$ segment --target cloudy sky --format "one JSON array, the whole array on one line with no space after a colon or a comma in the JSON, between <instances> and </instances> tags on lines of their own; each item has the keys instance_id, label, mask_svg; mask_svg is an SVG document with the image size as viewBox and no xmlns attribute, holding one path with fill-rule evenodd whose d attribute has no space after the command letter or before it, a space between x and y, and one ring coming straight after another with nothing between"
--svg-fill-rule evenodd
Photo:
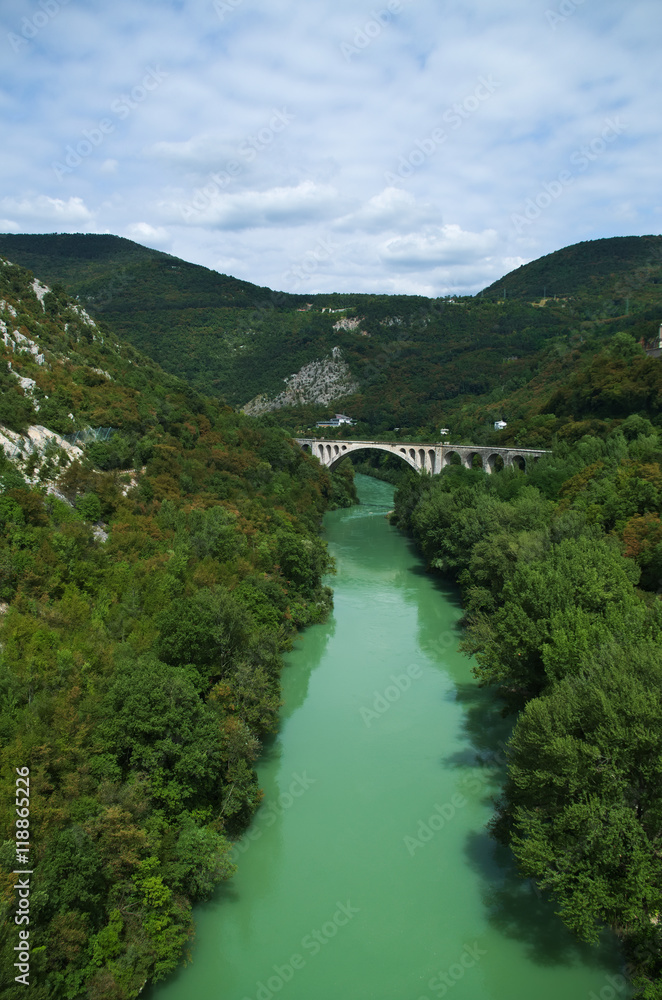
<instances>
[{"instance_id":1,"label":"cloudy sky","mask_svg":"<svg viewBox=\"0 0 662 1000\"><path fill-rule=\"evenodd\" d=\"M0 16L3 136L0 164L0 231L114 233L256 283L291 291L371 291L426 294L473 293L521 263L578 241L618 235L661 233L662 214L659 56L662 12L656 0L376 0L112 0L3 0Z\"/></svg>"}]
</instances>

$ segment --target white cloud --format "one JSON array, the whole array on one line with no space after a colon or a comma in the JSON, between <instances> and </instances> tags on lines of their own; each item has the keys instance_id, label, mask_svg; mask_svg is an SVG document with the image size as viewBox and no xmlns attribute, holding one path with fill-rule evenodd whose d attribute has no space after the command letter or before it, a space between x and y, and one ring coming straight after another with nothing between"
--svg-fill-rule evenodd
<instances>
[{"instance_id":1,"label":"white cloud","mask_svg":"<svg viewBox=\"0 0 662 1000\"><path fill-rule=\"evenodd\" d=\"M126 236L133 240L152 246L166 244L170 242L170 236L167 230L162 227L155 227L145 222L133 223L126 227Z\"/></svg>"},{"instance_id":2,"label":"white cloud","mask_svg":"<svg viewBox=\"0 0 662 1000\"><path fill-rule=\"evenodd\" d=\"M186 201L163 202L161 206L164 215L173 221L184 222L196 226L206 226L223 229L242 229L267 227L286 223L293 226L299 226L327 218L331 215L338 200L337 192L330 185L318 185L311 181L305 181L294 187L277 187L264 191L246 191L225 194L219 184L212 179L205 187L194 191L191 199Z\"/></svg>"},{"instance_id":3,"label":"white cloud","mask_svg":"<svg viewBox=\"0 0 662 1000\"><path fill-rule=\"evenodd\" d=\"M445 265L465 265L485 258L496 248L498 239L496 230L491 229L478 233L463 231L458 225L450 224L436 228L430 228L421 233L413 233L390 240L382 247L381 258L387 266L425 269Z\"/></svg>"},{"instance_id":4,"label":"white cloud","mask_svg":"<svg viewBox=\"0 0 662 1000\"><path fill-rule=\"evenodd\" d=\"M0 174L1 208L7 230L119 232L258 283L281 288L293 266L330 234L342 246L310 275L310 289L444 292L458 286L474 291L498 277L510 260L530 259L582 239L659 231L659 164L662 160L662 134L659 128L659 52L653 25L659 20L658 0L564 4L547 0L479 0L410 2L348 60L342 50L374 15L351 0L321 0L305 6L292 0L257 0L237 4L221 23L211 0L156 4L151 0L120 0L102 7L83 1L65 5L18 52L6 45L6 85L0 97L4 143ZM628 128L531 223L517 233L511 217L571 165L572 154L601 133L606 119L621 116ZM87 139L94 143L77 167L57 180L51 165ZM7 0L5 29L19 33L26 13L18 0ZM570 14L552 26L546 12L564 6ZM279 110L288 122L273 120ZM223 185L211 179L228 174Z\"/></svg>"},{"instance_id":5,"label":"white cloud","mask_svg":"<svg viewBox=\"0 0 662 1000\"><path fill-rule=\"evenodd\" d=\"M395 187L388 187L370 199L356 211L338 219L334 226L339 230L362 230L375 233L382 233L387 230L396 231L407 231L416 226L424 226L440 220L440 210L433 204L419 202L411 193Z\"/></svg>"},{"instance_id":6,"label":"white cloud","mask_svg":"<svg viewBox=\"0 0 662 1000\"><path fill-rule=\"evenodd\" d=\"M80 197L70 197L66 202L62 199L43 195L20 198L7 197L0 199L0 207L20 220L32 221L41 220L66 224L83 222L87 223L92 220L93 215L87 208Z\"/></svg>"}]
</instances>

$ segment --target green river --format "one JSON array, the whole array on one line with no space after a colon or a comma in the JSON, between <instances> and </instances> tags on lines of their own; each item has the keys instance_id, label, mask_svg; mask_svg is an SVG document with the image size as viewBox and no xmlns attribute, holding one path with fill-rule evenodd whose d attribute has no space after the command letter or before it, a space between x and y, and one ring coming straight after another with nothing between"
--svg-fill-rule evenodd
<instances>
[{"instance_id":1,"label":"green river","mask_svg":"<svg viewBox=\"0 0 662 1000\"><path fill-rule=\"evenodd\" d=\"M327 623L307 629L285 660L281 730L261 759L258 775L266 797L249 832L235 850L239 873L208 902L197 907L193 963L148 993L153 1000L427 1000L448 995L454 1000L611 1000L625 996L617 951L610 941L598 949L580 946L568 934L548 903L516 875L508 852L497 845L485 830L503 773L500 745L509 732L488 694L476 688L469 660L457 651L461 610L456 592L428 574L412 545L384 517L392 505L392 486L357 475L361 505L326 515L325 534L338 567L333 578L334 612Z\"/></svg>"}]
</instances>

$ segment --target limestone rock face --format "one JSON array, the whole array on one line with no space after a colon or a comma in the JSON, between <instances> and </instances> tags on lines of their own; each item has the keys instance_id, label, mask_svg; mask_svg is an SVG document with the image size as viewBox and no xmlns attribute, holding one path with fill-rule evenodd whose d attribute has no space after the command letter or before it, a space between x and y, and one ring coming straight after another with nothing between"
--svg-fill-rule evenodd
<instances>
[{"instance_id":1,"label":"limestone rock face","mask_svg":"<svg viewBox=\"0 0 662 1000\"><path fill-rule=\"evenodd\" d=\"M331 402L352 394L358 390L358 384L353 378L339 347L334 347L330 355L320 360L312 362L302 367L300 371L285 379L285 389L274 397L263 394L257 396L242 407L244 413L255 416L289 406L312 404L326 405Z\"/></svg>"},{"instance_id":2,"label":"limestone rock face","mask_svg":"<svg viewBox=\"0 0 662 1000\"><path fill-rule=\"evenodd\" d=\"M21 434L12 431L0 425L0 445L4 450L7 457L15 460L19 456L28 457L34 453L43 454L50 443L66 453L69 460L82 459L83 455L82 449L70 443L61 435L40 425L31 425ZM30 381L26 379L21 381Z\"/></svg>"}]
</instances>

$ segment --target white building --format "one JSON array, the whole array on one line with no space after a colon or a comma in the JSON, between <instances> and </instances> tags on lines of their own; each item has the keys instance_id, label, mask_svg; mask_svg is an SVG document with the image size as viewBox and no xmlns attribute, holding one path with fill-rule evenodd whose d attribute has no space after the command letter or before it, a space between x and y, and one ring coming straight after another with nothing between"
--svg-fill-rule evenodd
<instances>
[{"instance_id":1,"label":"white building","mask_svg":"<svg viewBox=\"0 0 662 1000\"><path fill-rule=\"evenodd\" d=\"M317 422L316 427L337 427L343 425L353 426L353 419L345 415L336 413L334 418L324 421Z\"/></svg>"},{"instance_id":2,"label":"white building","mask_svg":"<svg viewBox=\"0 0 662 1000\"><path fill-rule=\"evenodd\" d=\"M494 429L497 430L501 430L506 428L508 423L502 420L499 420L494 422Z\"/></svg>"}]
</instances>

